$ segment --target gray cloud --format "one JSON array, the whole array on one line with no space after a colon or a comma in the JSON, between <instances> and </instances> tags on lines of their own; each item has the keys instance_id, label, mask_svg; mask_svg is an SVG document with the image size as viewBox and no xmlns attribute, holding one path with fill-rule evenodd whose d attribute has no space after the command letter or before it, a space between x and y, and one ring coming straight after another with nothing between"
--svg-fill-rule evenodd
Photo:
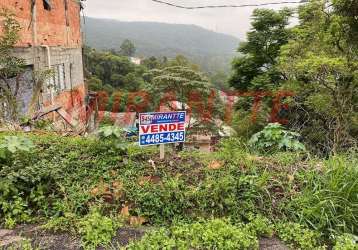
<instances>
[{"instance_id":1,"label":"gray cloud","mask_svg":"<svg viewBox=\"0 0 358 250\"><path fill-rule=\"evenodd\" d=\"M85 12L88 16L104 18L116 19L122 21L147 21L171 23L189 24L193 24L201 26L210 30L233 35L240 38L244 38L246 33L250 28L250 17L254 8L237 8L215 9L187 10L170 7L153 2L150 0L87 0L85 3ZM278 2L281 0L192 0L167 0L170 2L185 5L211 5L234 4L250 4L274 2ZM286 6L291 7L298 6L293 4L287 4L289 5L271 6L265 7L278 9Z\"/></svg>"}]
</instances>

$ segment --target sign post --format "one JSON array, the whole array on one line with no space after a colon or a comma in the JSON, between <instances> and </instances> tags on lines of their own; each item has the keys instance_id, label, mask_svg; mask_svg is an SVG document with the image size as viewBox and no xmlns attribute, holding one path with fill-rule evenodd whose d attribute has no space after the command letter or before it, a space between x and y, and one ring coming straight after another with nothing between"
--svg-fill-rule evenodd
<instances>
[{"instance_id":1,"label":"sign post","mask_svg":"<svg viewBox=\"0 0 358 250\"><path fill-rule=\"evenodd\" d=\"M160 145L160 158L164 159L164 144L185 142L185 135L186 137L185 129L186 111L181 111L179 112L163 112L143 113L139 114L139 145L142 146L156 145Z\"/></svg>"},{"instance_id":2,"label":"sign post","mask_svg":"<svg viewBox=\"0 0 358 250\"><path fill-rule=\"evenodd\" d=\"M164 159L165 157L165 144L160 144L160 159Z\"/></svg>"}]
</instances>

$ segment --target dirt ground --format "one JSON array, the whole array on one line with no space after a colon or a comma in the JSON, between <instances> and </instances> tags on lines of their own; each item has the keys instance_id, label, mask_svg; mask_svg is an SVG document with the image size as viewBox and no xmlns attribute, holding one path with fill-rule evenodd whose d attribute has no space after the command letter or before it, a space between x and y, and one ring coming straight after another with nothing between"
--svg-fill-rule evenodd
<instances>
[{"instance_id":1,"label":"dirt ground","mask_svg":"<svg viewBox=\"0 0 358 250\"><path fill-rule=\"evenodd\" d=\"M18 247L21 242L25 240L29 241L33 247L43 250L81 250L81 243L79 239L66 233L63 234L59 233L56 234L47 232L37 225L23 225L11 230L0 229L0 249L4 250L13 249L22 249ZM112 243L109 249L118 249L121 247L128 245L129 241L138 240L144 235L148 228L138 228L126 227L118 230L116 235L113 239ZM282 242L275 238L270 239L266 238L262 238L260 241L260 250L290 250ZM100 247L97 249L99 250L106 249Z\"/></svg>"}]
</instances>

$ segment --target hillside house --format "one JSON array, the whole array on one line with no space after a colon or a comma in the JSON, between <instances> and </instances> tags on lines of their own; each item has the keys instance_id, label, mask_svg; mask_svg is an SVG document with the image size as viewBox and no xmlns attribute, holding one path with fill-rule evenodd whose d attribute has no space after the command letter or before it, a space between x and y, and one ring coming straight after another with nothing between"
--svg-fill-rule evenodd
<instances>
[{"instance_id":1,"label":"hillside house","mask_svg":"<svg viewBox=\"0 0 358 250\"><path fill-rule=\"evenodd\" d=\"M19 91L17 97L18 104L20 111L23 115L31 115L32 112L56 105L60 107L76 119L82 118L79 116L85 116L85 104L86 88L84 82L82 54L82 38L80 20L81 2L77 0L0 0L0 9L6 9L15 14L17 20L21 26L21 39L13 50L14 55L25 60L26 68L24 73L17 78ZM50 68L52 73L40 86L35 81L36 75Z\"/></svg>"},{"instance_id":2,"label":"hillside house","mask_svg":"<svg viewBox=\"0 0 358 250\"><path fill-rule=\"evenodd\" d=\"M137 65L140 65L142 61L141 58L133 57L131 57L129 58L131 62Z\"/></svg>"}]
</instances>

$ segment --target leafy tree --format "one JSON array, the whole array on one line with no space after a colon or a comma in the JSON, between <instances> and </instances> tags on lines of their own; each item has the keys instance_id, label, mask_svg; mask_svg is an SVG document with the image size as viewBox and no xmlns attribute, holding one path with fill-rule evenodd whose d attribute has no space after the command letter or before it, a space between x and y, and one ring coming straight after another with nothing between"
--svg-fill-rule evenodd
<instances>
[{"instance_id":1,"label":"leafy tree","mask_svg":"<svg viewBox=\"0 0 358 250\"><path fill-rule=\"evenodd\" d=\"M91 78L87 80L88 86L91 91L99 91L103 90L103 85L102 81L95 76L91 77Z\"/></svg>"},{"instance_id":2,"label":"leafy tree","mask_svg":"<svg viewBox=\"0 0 358 250\"><path fill-rule=\"evenodd\" d=\"M110 52L99 52L93 49L85 48L85 63L87 74L90 79L89 83L90 89L95 91L102 90L100 86L109 85L114 89L124 89L132 91L137 91L144 82L142 75L146 72L146 68L142 66L138 66L130 62L127 57L115 55Z\"/></svg>"},{"instance_id":3,"label":"leafy tree","mask_svg":"<svg viewBox=\"0 0 358 250\"><path fill-rule=\"evenodd\" d=\"M186 67L191 69L195 71L199 71L200 69L200 68L197 64L193 64L189 59L182 55L177 55L174 59L168 60L166 64L164 64L164 66L169 67L173 67L177 66Z\"/></svg>"},{"instance_id":4,"label":"leafy tree","mask_svg":"<svg viewBox=\"0 0 358 250\"><path fill-rule=\"evenodd\" d=\"M354 0L335 0L333 1L335 8L335 13L342 17L342 18L346 24L345 26L345 30L349 32L344 33L345 37L346 35L353 46L357 49L358 45L358 40L356 39L358 36L358 18L357 20L358 12L358 6L356 1Z\"/></svg>"},{"instance_id":5,"label":"leafy tree","mask_svg":"<svg viewBox=\"0 0 358 250\"><path fill-rule=\"evenodd\" d=\"M289 20L292 14L292 10L286 8L278 11L267 9L256 9L253 13L252 30L247 33L247 41L240 44L238 51L241 55L233 60L232 65L232 74L229 80L229 84L237 90L244 92L249 91L273 91L279 87L286 78L277 68L278 60L281 46L287 43L291 35L290 29L288 28ZM271 99L267 98L262 100L261 110L254 122L252 119L252 113L254 98L241 97L236 104L236 110L234 116L233 125L239 136L249 139L252 134L264 128L268 121L267 113L270 112L271 104Z\"/></svg>"},{"instance_id":6,"label":"leafy tree","mask_svg":"<svg viewBox=\"0 0 358 250\"><path fill-rule=\"evenodd\" d=\"M145 59L140 63L150 70L153 69L159 68L161 67L161 63L156 57L152 56L150 57Z\"/></svg>"},{"instance_id":7,"label":"leafy tree","mask_svg":"<svg viewBox=\"0 0 358 250\"><path fill-rule=\"evenodd\" d=\"M6 104L6 112L10 119L15 119L17 112L17 107L16 98L18 93L19 87L19 83L18 78L15 77L19 75L23 72L24 61L12 55L12 49L19 39L19 34L21 27L15 18L14 14L4 9L0 10L0 19L4 19L1 24L0 29L2 29L2 34L0 37L0 92L0 102ZM16 83L14 87L9 81L14 78ZM0 116L3 117L5 115L0 113ZM0 107L0 112L1 112L2 107Z\"/></svg>"},{"instance_id":8,"label":"leafy tree","mask_svg":"<svg viewBox=\"0 0 358 250\"><path fill-rule=\"evenodd\" d=\"M268 89L284 80L284 76L276 69L277 59L282 45L287 43L290 36L290 30L288 29L289 19L292 14L291 9L285 9L278 11L267 9L256 9L253 14L252 29L251 31L247 33L247 42L241 43L238 50L242 55L233 60L233 73L230 79L230 84L237 89L243 91Z\"/></svg>"},{"instance_id":9,"label":"leafy tree","mask_svg":"<svg viewBox=\"0 0 358 250\"><path fill-rule=\"evenodd\" d=\"M127 74L124 78L124 88L127 90L132 92L139 91L144 84L144 81L141 76L139 76L134 72Z\"/></svg>"},{"instance_id":10,"label":"leafy tree","mask_svg":"<svg viewBox=\"0 0 358 250\"><path fill-rule=\"evenodd\" d=\"M293 29L294 34L288 44L283 46L280 61L280 71L286 75L288 80L283 87L294 91L297 95L292 101L291 126L299 128L311 146L325 153L340 151L357 143L358 133L358 62L357 32L358 22L356 15L358 6L349 0L330 1L324 0L312 0L310 3L301 7L299 13L300 24Z\"/></svg>"},{"instance_id":11,"label":"leafy tree","mask_svg":"<svg viewBox=\"0 0 358 250\"><path fill-rule=\"evenodd\" d=\"M210 80L215 87L220 90L225 91L231 90L230 89L230 87L227 81L228 76L225 72L221 71L218 71L211 75L210 76Z\"/></svg>"},{"instance_id":12,"label":"leafy tree","mask_svg":"<svg viewBox=\"0 0 358 250\"><path fill-rule=\"evenodd\" d=\"M130 62L128 58L108 51L104 52L97 51L86 46L85 51L85 60L86 74L88 81L89 90L100 92L104 92L102 96L100 108L102 110L119 112L122 111L127 111L125 104L127 103L128 92L136 92L142 90L145 86L146 83L144 77L147 71L146 67L142 65L136 65Z\"/></svg>"},{"instance_id":13,"label":"leafy tree","mask_svg":"<svg viewBox=\"0 0 358 250\"><path fill-rule=\"evenodd\" d=\"M358 33L357 4L351 0L311 0L308 4L302 5L299 9L299 24L291 29L287 28L288 20L292 12L286 9L278 12L270 10L255 10L254 14L253 29L248 35L247 42L242 44L239 49L243 56L235 59L233 63L233 74L230 80L230 84L241 91L252 90L277 90L281 89L295 93L294 98L287 98L286 102L290 105L289 118L289 128L300 132L311 150L324 154L341 151L357 144L358 130L357 101L357 74L358 43L356 38ZM251 110L251 104L240 100L241 111ZM269 102L264 102L263 109L270 107Z\"/></svg>"},{"instance_id":14,"label":"leafy tree","mask_svg":"<svg viewBox=\"0 0 358 250\"><path fill-rule=\"evenodd\" d=\"M179 109L189 111L193 118L193 124L189 124L190 131L194 133L200 131L200 133L210 132L214 132L218 133L218 128L216 125L216 119L220 118L222 112L218 111L223 107L220 106L221 102L217 93L213 93L212 87L207 78L203 76L200 72L195 71L187 67L180 66L168 67L163 69L150 71L152 76L150 90L153 94L152 96L156 96L155 106L161 105L171 107L171 101L177 101L179 105Z\"/></svg>"},{"instance_id":15,"label":"leafy tree","mask_svg":"<svg viewBox=\"0 0 358 250\"><path fill-rule=\"evenodd\" d=\"M135 56L134 55L136 51L135 45L129 40L127 39L125 40L124 40L120 47L120 55L126 56L129 57Z\"/></svg>"}]
</instances>

